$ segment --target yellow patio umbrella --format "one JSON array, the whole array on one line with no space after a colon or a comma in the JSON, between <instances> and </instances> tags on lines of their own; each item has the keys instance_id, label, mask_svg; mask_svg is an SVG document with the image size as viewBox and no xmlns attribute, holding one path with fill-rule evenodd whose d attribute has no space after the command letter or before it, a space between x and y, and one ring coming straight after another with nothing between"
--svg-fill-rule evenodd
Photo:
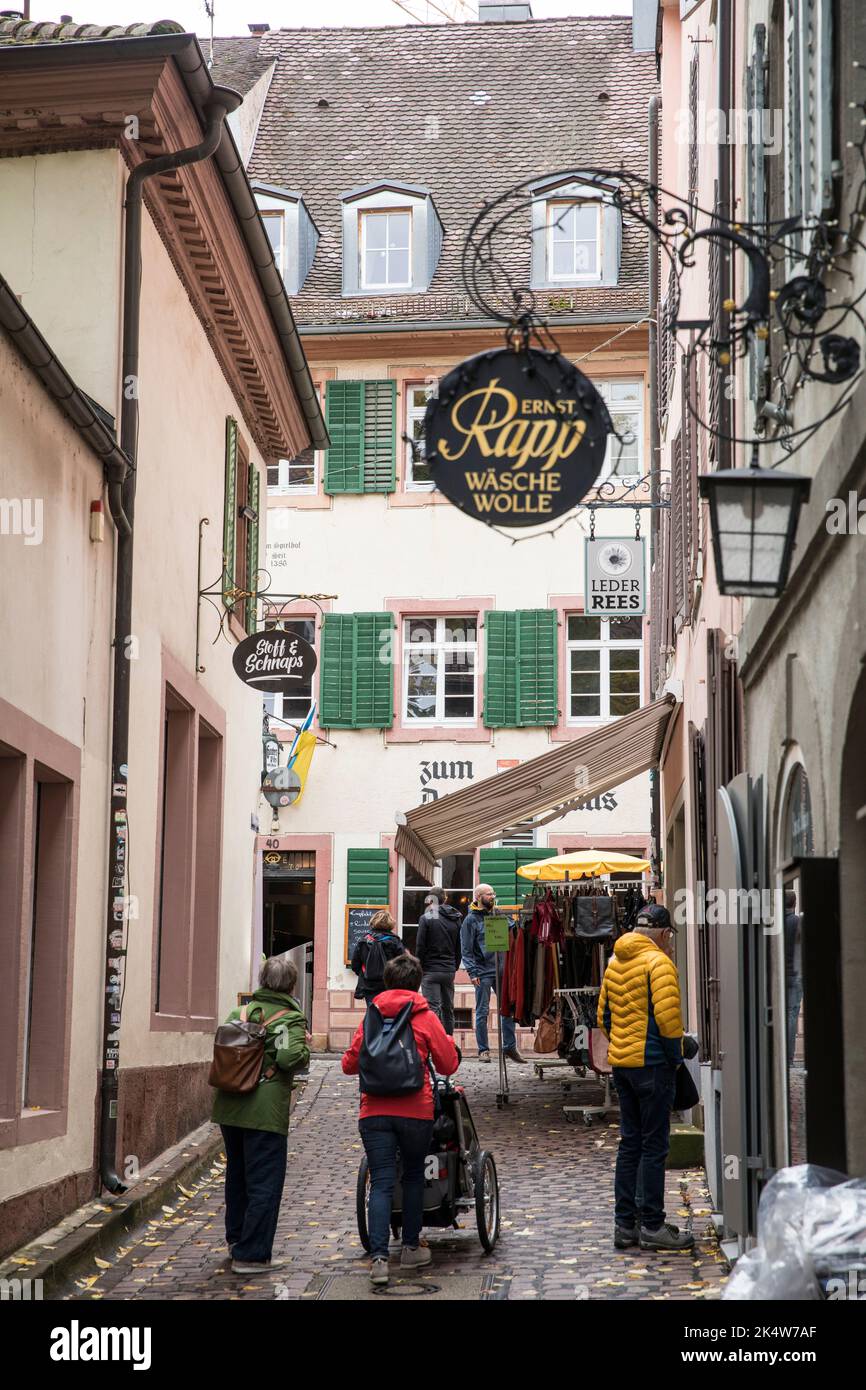
<instances>
[{"instance_id":1,"label":"yellow patio umbrella","mask_svg":"<svg viewBox=\"0 0 866 1390\"><path fill-rule=\"evenodd\" d=\"M533 881L561 882L610 873L619 873L633 871L640 873L651 868L650 862L627 854L589 849L556 856L526 864L517 869L518 876Z\"/></svg>"}]
</instances>

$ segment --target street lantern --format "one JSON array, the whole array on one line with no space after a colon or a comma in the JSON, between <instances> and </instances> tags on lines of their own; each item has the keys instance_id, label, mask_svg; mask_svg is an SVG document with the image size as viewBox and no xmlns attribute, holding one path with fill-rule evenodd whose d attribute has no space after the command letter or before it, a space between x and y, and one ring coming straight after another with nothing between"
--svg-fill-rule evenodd
<instances>
[{"instance_id":1,"label":"street lantern","mask_svg":"<svg viewBox=\"0 0 866 1390\"><path fill-rule=\"evenodd\" d=\"M786 587L801 507L809 499L810 479L792 473L760 468L753 464L750 468L731 469L700 475L699 494L708 501L717 581L721 594L760 597L778 597Z\"/></svg>"}]
</instances>

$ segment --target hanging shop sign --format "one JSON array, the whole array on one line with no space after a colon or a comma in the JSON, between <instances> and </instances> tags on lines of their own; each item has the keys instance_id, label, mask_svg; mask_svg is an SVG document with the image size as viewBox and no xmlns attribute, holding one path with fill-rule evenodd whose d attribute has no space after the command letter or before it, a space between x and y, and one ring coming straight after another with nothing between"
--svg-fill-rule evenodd
<instances>
[{"instance_id":1,"label":"hanging shop sign","mask_svg":"<svg viewBox=\"0 0 866 1390\"><path fill-rule=\"evenodd\" d=\"M429 400L425 417L425 458L437 487L463 512L487 523L516 528L541 525L571 511L585 496L601 471L612 423L605 404L592 382L560 354L535 348L502 347L465 360L440 381L438 394Z\"/></svg>"},{"instance_id":2,"label":"hanging shop sign","mask_svg":"<svg viewBox=\"0 0 866 1390\"><path fill-rule=\"evenodd\" d=\"M316 668L317 660L314 648L299 635L279 629L252 634L239 643L233 654L233 665L236 673L244 683L262 692L288 694L295 693L301 683L308 682Z\"/></svg>"},{"instance_id":3,"label":"hanging shop sign","mask_svg":"<svg viewBox=\"0 0 866 1390\"><path fill-rule=\"evenodd\" d=\"M646 611L646 573L644 539L605 537L585 541L585 614L610 618L643 615Z\"/></svg>"}]
</instances>

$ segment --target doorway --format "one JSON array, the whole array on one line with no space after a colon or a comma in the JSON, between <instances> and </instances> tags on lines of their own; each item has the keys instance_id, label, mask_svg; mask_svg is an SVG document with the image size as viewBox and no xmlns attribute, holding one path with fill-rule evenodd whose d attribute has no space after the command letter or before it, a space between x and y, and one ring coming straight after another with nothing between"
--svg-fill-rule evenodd
<instances>
[{"instance_id":1,"label":"doorway","mask_svg":"<svg viewBox=\"0 0 866 1390\"><path fill-rule=\"evenodd\" d=\"M262 946L265 956L288 954L298 969L297 998L311 1028L312 1017L316 868L314 851L280 851L263 853L263 891Z\"/></svg>"}]
</instances>

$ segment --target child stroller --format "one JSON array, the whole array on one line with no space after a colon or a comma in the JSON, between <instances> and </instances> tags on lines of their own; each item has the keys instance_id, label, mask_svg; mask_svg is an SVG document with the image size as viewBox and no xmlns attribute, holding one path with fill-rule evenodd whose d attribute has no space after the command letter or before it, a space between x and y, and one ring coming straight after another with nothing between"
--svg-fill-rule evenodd
<instances>
[{"instance_id":1,"label":"child stroller","mask_svg":"<svg viewBox=\"0 0 866 1390\"><path fill-rule=\"evenodd\" d=\"M496 1165L492 1154L481 1148L463 1088L445 1078L433 1077L435 1114L433 1142L426 1161L423 1224L428 1227L457 1227L458 1214L474 1209L479 1238L485 1253L491 1253L499 1237L500 1225L500 1206ZM367 1214L370 1188L368 1161L364 1154L358 1172L356 1202L358 1232L364 1249L370 1251ZM402 1224L401 1164L398 1156L397 1180L393 1194L391 1227L396 1239Z\"/></svg>"}]
</instances>

